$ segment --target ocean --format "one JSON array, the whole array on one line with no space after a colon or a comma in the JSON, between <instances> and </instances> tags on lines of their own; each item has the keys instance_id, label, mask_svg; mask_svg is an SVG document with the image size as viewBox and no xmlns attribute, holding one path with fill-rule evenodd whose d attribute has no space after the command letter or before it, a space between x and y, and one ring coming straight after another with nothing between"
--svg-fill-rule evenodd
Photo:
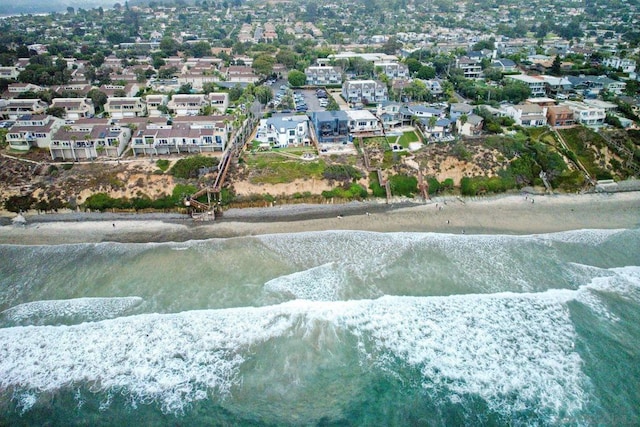
<instances>
[{"instance_id":1,"label":"ocean","mask_svg":"<svg viewBox=\"0 0 640 427\"><path fill-rule=\"evenodd\" d=\"M640 425L640 230L583 230L530 236L334 231L282 234L171 243L109 243L36 246L0 245L0 425L238 425L471 426Z\"/></svg>"}]
</instances>

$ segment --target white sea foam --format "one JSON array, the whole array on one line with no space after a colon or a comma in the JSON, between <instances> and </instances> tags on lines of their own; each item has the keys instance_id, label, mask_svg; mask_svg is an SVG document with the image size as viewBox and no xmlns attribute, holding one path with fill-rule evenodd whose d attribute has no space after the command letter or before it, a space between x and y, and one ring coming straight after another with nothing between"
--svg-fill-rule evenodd
<instances>
[{"instance_id":1,"label":"white sea foam","mask_svg":"<svg viewBox=\"0 0 640 427\"><path fill-rule=\"evenodd\" d=\"M16 325L39 325L65 323L72 320L76 322L89 321L96 321L118 317L127 314L142 303L143 299L139 297L115 297L111 298L80 298L65 300L49 300L24 303L10 308L0 313L2 317Z\"/></svg>"},{"instance_id":2,"label":"white sea foam","mask_svg":"<svg viewBox=\"0 0 640 427\"><path fill-rule=\"evenodd\" d=\"M338 267L335 263L329 263L321 266L284 276L268 281L264 286L265 291L275 293L281 294L287 297L317 301L335 301L344 298L344 293L343 291L347 281L346 272Z\"/></svg>"},{"instance_id":3,"label":"white sea foam","mask_svg":"<svg viewBox=\"0 0 640 427\"><path fill-rule=\"evenodd\" d=\"M350 269L353 273L362 278L372 275L377 275L383 270L385 266L401 257L403 252L430 235L422 233L380 233L353 231L327 231L321 232L296 233L285 238L279 235L267 235L259 237L260 241L279 256L299 266L308 267L311 261L314 265L321 265L331 263L337 263Z\"/></svg>"},{"instance_id":4,"label":"white sea foam","mask_svg":"<svg viewBox=\"0 0 640 427\"><path fill-rule=\"evenodd\" d=\"M386 370L397 369L398 362L413 366L422 373L422 385L429 394L451 396L452 403L473 395L482 398L491 409L509 417L525 409L536 413L543 423L553 423L565 416L578 416L589 400L589 382L582 370L582 362L574 347L576 336L567 302L581 299L579 295L594 286L605 292L633 292L640 282L640 267L610 270L616 274L610 280L596 281L577 290L554 290L530 294L507 293L464 295L444 297L384 297L374 300L319 302L296 300L274 306L186 312L177 314L147 314L71 326L17 327L0 329L0 389L20 389L28 396L88 382L93 390L109 393L127 391L133 405L142 402L158 402L166 412L179 413L195 400L229 398L234 386L243 387L239 369L247 359L256 355L256 347L267 345L273 339L305 339L319 334L294 335L293 331L303 327L310 329L326 326L355 336L363 359ZM619 286L615 279L621 277L628 283ZM24 398L25 408L34 403L29 398ZM100 408L110 405L108 396Z\"/></svg>"},{"instance_id":5,"label":"white sea foam","mask_svg":"<svg viewBox=\"0 0 640 427\"><path fill-rule=\"evenodd\" d=\"M616 229L584 229L582 230L573 230L561 232L545 234L533 235L535 239L565 243L572 243L593 246L597 246L619 234L630 230Z\"/></svg>"}]
</instances>

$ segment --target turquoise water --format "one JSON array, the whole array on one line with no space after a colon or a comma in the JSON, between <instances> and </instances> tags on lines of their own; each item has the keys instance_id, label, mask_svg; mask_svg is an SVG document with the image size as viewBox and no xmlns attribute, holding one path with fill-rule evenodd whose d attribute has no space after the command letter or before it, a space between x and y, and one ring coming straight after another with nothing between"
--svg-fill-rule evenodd
<instances>
[{"instance_id":1,"label":"turquoise water","mask_svg":"<svg viewBox=\"0 0 640 427\"><path fill-rule=\"evenodd\" d=\"M0 246L0 424L21 425L447 425L640 425L640 230L585 230L536 236L449 235L425 233L377 233L333 231L171 243L122 244L112 243L47 246Z\"/></svg>"}]
</instances>

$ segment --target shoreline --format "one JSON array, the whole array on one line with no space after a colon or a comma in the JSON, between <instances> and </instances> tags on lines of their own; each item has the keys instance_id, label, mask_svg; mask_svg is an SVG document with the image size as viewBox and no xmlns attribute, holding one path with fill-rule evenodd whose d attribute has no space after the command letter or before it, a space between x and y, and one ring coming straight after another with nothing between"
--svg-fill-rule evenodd
<instances>
[{"instance_id":1,"label":"shoreline","mask_svg":"<svg viewBox=\"0 0 640 427\"><path fill-rule=\"evenodd\" d=\"M174 242L271 234L342 230L381 232L431 232L451 234L504 234L519 235L538 234L583 229L640 229L640 192L613 193L544 195L514 194L474 198L438 197L424 203L404 201L387 205L379 202L352 202L345 204L307 205L287 205L264 208L229 209L221 218L211 222L195 222L184 215L172 214L134 214L78 213L26 215L27 225L0 225L0 244L41 245L111 242L132 243L161 242Z\"/></svg>"}]
</instances>

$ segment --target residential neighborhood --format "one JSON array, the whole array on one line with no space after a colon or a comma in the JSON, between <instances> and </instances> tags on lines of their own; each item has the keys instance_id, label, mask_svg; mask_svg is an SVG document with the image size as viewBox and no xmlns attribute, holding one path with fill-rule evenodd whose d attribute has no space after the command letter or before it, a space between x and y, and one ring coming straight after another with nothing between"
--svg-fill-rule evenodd
<instances>
[{"instance_id":1,"label":"residential neighborhood","mask_svg":"<svg viewBox=\"0 0 640 427\"><path fill-rule=\"evenodd\" d=\"M358 3L347 6L324 0L317 5L252 1L226 5L206 2L176 3L128 3L90 9L70 8L45 15L15 15L2 18L0 65L0 133L6 154L51 162L122 161L147 157L200 155L241 160L243 151L303 150L304 159L355 156L364 170L370 167L370 154L402 153L381 183L401 170L405 155L421 156L440 148L461 159L477 139L530 137L539 127L555 132L583 126L610 142L609 133L623 130L630 140L604 169L626 165L620 176L634 176L640 152L635 138L640 102L636 69L640 39L635 4L595 9L589 3L540 1L512 6L479 7L488 2L461 2L447 9L411 1L374 8ZM425 159L416 173L441 179L443 169ZM579 170L566 145L552 149ZM217 173L233 180L234 176L221 168ZM493 175L506 164L491 166ZM587 174L587 182L598 177Z\"/></svg>"}]
</instances>

